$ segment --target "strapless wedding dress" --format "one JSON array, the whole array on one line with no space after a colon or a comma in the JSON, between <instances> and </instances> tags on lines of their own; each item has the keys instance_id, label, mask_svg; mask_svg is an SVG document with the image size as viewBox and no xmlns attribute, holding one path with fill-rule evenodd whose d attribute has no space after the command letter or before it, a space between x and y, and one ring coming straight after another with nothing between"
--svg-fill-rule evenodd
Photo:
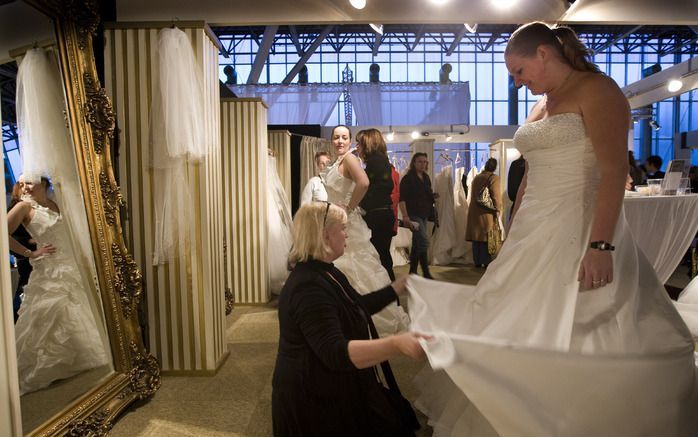
<instances>
[{"instance_id":1,"label":"strapless wedding dress","mask_svg":"<svg viewBox=\"0 0 698 437\"><path fill-rule=\"evenodd\" d=\"M83 371L107 364L111 360L102 340L95 316L92 311L87 295L92 289L86 285L78 269L66 225L59 213L34 203L34 217L26 228L39 247L45 244L51 244L56 247L56 253L30 260L33 269L24 290L24 296L15 328L19 381L21 394L47 387L54 381L67 378Z\"/></svg>"},{"instance_id":2,"label":"strapless wedding dress","mask_svg":"<svg viewBox=\"0 0 698 437\"><path fill-rule=\"evenodd\" d=\"M371 231L359 213L356 209L348 215L346 248L344 254L334 262L335 266L344 273L353 287L361 294L378 290L390 284L391 280L385 268L381 265L379 255L370 241ZM320 175L326 188L329 203L347 205L351 198L355 185L353 181L343 176L338 169L345 155L338 159ZM379 334L386 335L406 330L409 324L409 317L402 307L392 303L372 317Z\"/></svg>"},{"instance_id":3,"label":"strapless wedding dress","mask_svg":"<svg viewBox=\"0 0 698 437\"><path fill-rule=\"evenodd\" d=\"M514 137L516 146L526 157L529 167L525 195L503 247L476 286L448 284L411 276L408 282L412 330L432 334L435 339L424 344L431 367L417 378L423 392L416 403L429 417L435 435L472 436L681 436L698 435L695 425L693 339L646 258L635 245L622 210L613 237L614 281L601 289L579 292L578 271L589 242L600 178L595 154L579 114L563 113L521 126Z\"/></svg>"}]
</instances>

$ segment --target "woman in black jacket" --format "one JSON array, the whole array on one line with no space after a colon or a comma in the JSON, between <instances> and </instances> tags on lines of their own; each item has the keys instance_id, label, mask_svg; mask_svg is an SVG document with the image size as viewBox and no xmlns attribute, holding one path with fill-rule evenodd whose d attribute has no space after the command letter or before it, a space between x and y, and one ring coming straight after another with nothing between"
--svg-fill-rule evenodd
<instances>
[{"instance_id":1,"label":"woman in black jacket","mask_svg":"<svg viewBox=\"0 0 698 437\"><path fill-rule=\"evenodd\" d=\"M405 277L376 292L360 295L353 289L344 275L331 263L344 253L346 214L342 208L326 203L315 202L301 206L294 219L294 240L290 260L296 265L282 290L279 301L279 321L280 331L279 348L272 383L272 415L274 436L408 436L414 433L414 424L404 418L413 413L408 403L395 402L396 398L403 401L386 360L401 354L417 359L424 356L417 333L405 333L379 339L369 317L397 298L397 293L405 293Z\"/></svg>"},{"instance_id":2,"label":"woman in black jacket","mask_svg":"<svg viewBox=\"0 0 698 437\"><path fill-rule=\"evenodd\" d=\"M381 132L376 129L367 129L359 132L356 137L358 154L365 164L365 171L369 180L368 190L359 204L365 211L364 220L371 231L371 242L379 255L382 265L386 270L391 280L395 280L392 257L390 250L391 243L393 236L393 226L395 222L395 217L392 206L391 194L394 187L392 176L392 168L387 155L387 148Z\"/></svg>"}]
</instances>

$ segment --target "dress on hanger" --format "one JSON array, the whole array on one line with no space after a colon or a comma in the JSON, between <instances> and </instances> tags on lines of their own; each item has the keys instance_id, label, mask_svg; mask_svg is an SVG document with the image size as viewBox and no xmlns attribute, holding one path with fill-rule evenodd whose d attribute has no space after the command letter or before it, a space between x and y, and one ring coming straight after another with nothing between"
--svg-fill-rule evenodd
<instances>
[{"instance_id":1,"label":"dress on hanger","mask_svg":"<svg viewBox=\"0 0 698 437\"><path fill-rule=\"evenodd\" d=\"M270 289L272 293L278 294L283 286L289 274L288 265L288 256L291 249L293 239L292 234L292 224L291 211L286 194L276 168L276 158L268 155L268 164L267 173L270 193L267 197L267 224L268 228L267 251L269 261Z\"/></svg>"},{"instance_id":2,"label":"dress on hanger","mask_svg":"<svg viewBox=\"0 0 698 437\"><path fill-rule=\"evenodd\" d=\"M411 247L412 237L412 233L409 229L400 226L397 230L397 235L391 240L391 254L394 266L405 265L409 263L409 251ZM401 181L408 169L403 169L399 172ZM402 219L402 212L398 207L398 219Z\"/></svg>"},{"instance_id":3,"label":"dress on hanger","mask_svg":"<svg viewBox=\"0 0 698 437\"><path fill-rule=\"evenodd\" d=\"M25 394L48 386L54 381L67 378L87 370L108 364L109 358L87 295L93 290L86 283L78 268L66 225L61 214L32 201L34 216L26 228L39 247L48 243L56 247L55 253L30 260L33 269L28 282L24 287L24 296L15 330L20 393Z\"/></svg>"},{"instance_id":4,"label":"dress on hanger","mask_svg":"<svg viewBox=\"0 0 698 437\"><path fill-rule=\"evenodd\" d=\"M371 232L357 209L348 214L346 230L347 236L345 251L341 257L334 261L334 265L345 274L351 284L359 293L363 294L378 290L391 283L387 272L380 262L379 255L370 241ZM356 185L352 180L343 176L338 169L346 154L338 159L322 173L321 178L325 183L329 203L348 205ZM372 317L380 335L391 334L407 329L409 322L409 317L402 307L393 302Z\"/></svg>"},{"instance_id":5,"label":"dress on hanger","mask_svg":"<svg viewBox=\"0 0 698 437\"><path fill-rule=\"evenodd\" d=\"M442 170L434 177L434 189L438 196L435 202L439 224L434 233L432 246L433 264L438 265L446 265L451 263L452 259L452 250L456 241L456 231L454 217L453 183L452 178L452 167L450 164L442 167Z\"/></svg>"},{"instance_id":6,"label":"dress on hanger","mask_svg":"<svg viewBox=\"0 0 698 437\"><path fill-rule=\"evenodd\" d=\"M596 156L580 115L566 112L521 126L515 136L516 147L526 155L529 164L528 181L523 200L502 249L476 286L438 283L417 277L409 277L411 330L434 335L434 339L424 344L431 367L442 371L421 373L422 394L416 404L428 414L435 436L624 436L695 435L695 407L691 403L694 387L694 345L691 334L664 290L653 269L634 242L622 210L613 237L613 281L600 289L579 292L578 270L589 243L600 178Z\"/></svg>"},{"instance_id":7,"label":"dress on hanger","mask_svg":"<svg viewBox=\"0 0 698 437\"><path fill-rule=\"evenodd\" d=\"M468 205L464 188L461 182L465 172L465 167L460 167L456 169L455 183L453 187L454 209L455 238L451 254L454 262L461 264L473 263L472 252L472 244L468 244L465 239L467 223Z\"/></svg>"}]
</instances>

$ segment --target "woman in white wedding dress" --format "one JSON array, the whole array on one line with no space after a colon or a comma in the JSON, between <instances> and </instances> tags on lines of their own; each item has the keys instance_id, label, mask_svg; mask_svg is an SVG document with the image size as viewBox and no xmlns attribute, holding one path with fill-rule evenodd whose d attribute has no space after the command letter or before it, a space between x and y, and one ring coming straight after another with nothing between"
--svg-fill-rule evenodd
<instances>
[{"instance_id":1,"label":"woman in white wedding dress","mask_svg":"<svg viewBox=\"0 0 698 437\"><path fill-rule=\"evenodd\" d=\"M8 231L13 232L21 222L36 242L38 249L32 252L11 238L10 247L13 251L25 254L30 259L33 269L28 282L24 288L23 299L15 329L20 391L22 395L48 386L54 381L67 378L83 371L108 364L109 358L87 296L91 289L86 283L78 268L67 226L56 204L46 196L49 181L43 177L41 183L24 182L25 197L8 214Z\"/></svg>"},{"instance_id":2,"label":"woman in white wedding dress","mask_svg":"<svg viewBox=\"0 0 698 437\"><path fill-rule=\"evenodd\" d=\"M380 262L379 255L370 241L371 233L357 208L368 188L368 179L357 157L353 155L351 146L351 134L348 127L340 125L333 129L331 141L337 156L336 161L322 172L321 177L325 185L329 202L345 208L348 216L346 249L341 257L334 261L335 266L342 271L356 290L363 294L379 289L391 283L387 272ZM407 329L410 320L402 307L392 303L372 317L379 334L392 334Z\"/></svg>"},{"instance_id":3,"label":"woman in white wedding dress","mask_svg":"<svg viewBox=\"0 0 698 437\"><path fill-rule=\"evenodd\" d=\"M696 436L695 420L693 339L646 259L634 243L624 217L622 202L627 166L628 103L617 85L587 60L587 51L570 28L551 29L543 23L532 23L514 32L505 51L506 64L517 85L526 85L533 94L546 94L514 137L516 147L527 156L527 170L518 195L509 235L498 255L476 287L439 283L412 276L409 281L412 330L434 335L434 341L423 343L432 367L443 371L421 373L422 394L415 404L428 414L435 435L474 436Z\"/></svg>"}]
</instances>

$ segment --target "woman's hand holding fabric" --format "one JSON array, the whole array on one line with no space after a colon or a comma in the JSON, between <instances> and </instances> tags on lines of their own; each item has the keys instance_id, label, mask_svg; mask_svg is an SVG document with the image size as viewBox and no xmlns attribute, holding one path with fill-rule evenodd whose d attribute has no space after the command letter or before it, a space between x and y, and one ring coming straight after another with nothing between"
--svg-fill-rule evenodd
<instances>
[{"instance_id":1,"label":"woman's hand holding fabric","mask_svg":"<svg viewBox=\"0 0 698 437\"><path fill-rule=\"evenodd\" d=\"M400 296L405 294L407 290L406 285L407 280L407 276L403 276L401 277L396 279L391 285L391 286L394 290L396 294L400 295Z\"/></svg>"},{"instance_id":2,"label":"woman's hand holding fabric","mask_svg":"<svg viewBox=\"0 0 698 437\"><path fill-rule=\"evenodd\" d=\"M583 291L595 289L602 287L612 282L613 278L613 265L612 256L610 251L603 251L595 249L588 249L582 260L578 276L580 284L580 289Z\"/></svg>"},{"instance_id":3,"label":"woman's hand holding fabric","mask_svg":"<svg viewBox=\"0 0 698 437\"><path fill-rule=\"evenodd\" d=\"M395 335L391 337L399 352L415 360L422 359L425 355L424 351L419 341L420 337L428 340L432 338L432 337L413 332L407 332L401 334Z\"/></svg>"}]
</instances>

